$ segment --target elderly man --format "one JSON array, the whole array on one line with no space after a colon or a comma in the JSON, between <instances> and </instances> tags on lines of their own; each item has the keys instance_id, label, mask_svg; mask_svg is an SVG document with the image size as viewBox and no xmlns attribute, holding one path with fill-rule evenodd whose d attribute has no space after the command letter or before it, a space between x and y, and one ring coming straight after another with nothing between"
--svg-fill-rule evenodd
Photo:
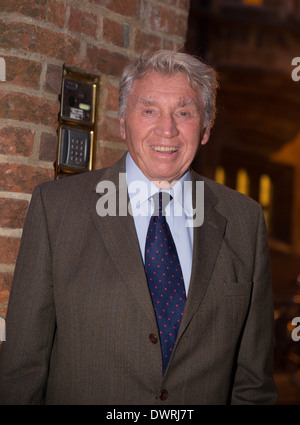
<instances>
[{"instance_id":1,"label":"elderly man","mask_svg":"<svg viewBox=\"0 0 300 425\"><path fill-rule=\"evenodd\" d=\"M270 404L275 402L277 393L272 377L272 341L273 311L265 224L261 207L249 198L194 173L190 167L200 145L207 143L215 116L216 76L213 69L188 54L160 50L152 55L143 55L124 70L120 84L120 132L128 147L128 153L112 167L58 180L41 185L35 189L25 225L8 308L6 340L3 344L0 363L0 399L2 403L29 404L186 404Z\"/></svg>"}]
</instances>

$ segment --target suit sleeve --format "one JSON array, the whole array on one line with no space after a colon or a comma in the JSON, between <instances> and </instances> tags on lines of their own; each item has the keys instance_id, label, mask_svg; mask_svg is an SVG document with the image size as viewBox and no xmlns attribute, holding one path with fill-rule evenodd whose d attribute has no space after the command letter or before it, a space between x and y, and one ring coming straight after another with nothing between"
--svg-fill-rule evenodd
<instances>
[{"instance_id":1,"label":"suit sleeve","mask_svg":"<svg viewBox=\"0 0 300 425\"><path fill-rule=\"evenodd\" d=\"M25 222L23 233L12 286L7 314L6 342L2 343L0 354L0 404L43 404L48 372L48 367L55 330L55 312L53 299L52 270L51 252L48 233L46 214L39 186L34 191Z\"/></svg>"},{"instance_id":2,"label":"suit sleeve","mask_svg":"<svg viewBox=\"0 0 300 425\"><path fill-rule=\"evenodd\" d=\"M267 242L267 235L263 213L260 206L257 228L252 230L257 232L253 271L253 283L250 307L241 340L239 352L237 360L237 367L233 386L231 404L274 404L277 399L277 390L273 380L273 353L274 343L273 334L274 314L268 249Z\"/></svg>"}]
</instances>

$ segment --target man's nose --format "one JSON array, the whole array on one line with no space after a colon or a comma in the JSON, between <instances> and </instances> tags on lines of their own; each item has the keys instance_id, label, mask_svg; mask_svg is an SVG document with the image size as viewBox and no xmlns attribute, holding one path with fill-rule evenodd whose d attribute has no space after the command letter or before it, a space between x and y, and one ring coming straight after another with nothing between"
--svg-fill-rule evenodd
<instances>
[{"instance_id":1,"label":"man's nose","mask_svg":"<svg viewBox=\"0 0 300 425\"><path fill-rule=\"evenodd\" d=\"M163 115L159 117L155 130L155 134L161 137L166 138L172 138L178 136L179 133L174 117L170 114L166 115Z\"/></svg>"}]
</instances>

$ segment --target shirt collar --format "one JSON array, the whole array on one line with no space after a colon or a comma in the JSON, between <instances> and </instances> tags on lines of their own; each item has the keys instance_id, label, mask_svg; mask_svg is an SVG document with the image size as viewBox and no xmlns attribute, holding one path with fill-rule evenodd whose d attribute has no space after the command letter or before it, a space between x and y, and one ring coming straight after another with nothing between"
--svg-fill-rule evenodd
<instances>
[{"instance_id":1,"label":"shirt collar","mask_svg":"<svg viewBox=\"0 0 300 425\"><path fill-rule=\"evenodd\" d=\"M128 190L128 194L130 199L135 196L138 190L140 191L139 196L140 206L147 201L148 201L151 196L160 189L146 177L133 160L129 152L126 154L126 177ZM183 210L186 216L189 217L193 216L192 197L192 183L190 170L188 170L175 184L170 190L166 190L174 198L174 215L181 215ZM142 187L146 190L140 190Z\"/></svg>"}]
</instances>

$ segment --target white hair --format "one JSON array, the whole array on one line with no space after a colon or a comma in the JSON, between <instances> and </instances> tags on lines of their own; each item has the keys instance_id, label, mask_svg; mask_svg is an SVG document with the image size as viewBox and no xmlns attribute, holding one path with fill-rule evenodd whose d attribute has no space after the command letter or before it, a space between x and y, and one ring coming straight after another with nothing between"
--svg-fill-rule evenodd
<instances>
[{"instance_id":1,"label":"white hair","mask_svg":"<svg viewBox=\"0 0 300 425\"><path fill-rule=\"evenodd\" d=\"M128 98L130 91L135 80L142 78L146 73L153 70L166 75L173 75L179 72L184 73L187 77L191 85L200 89L201 99L203 103L204 113L204 127L211 128L214 122L216 113L216 93L218 86L216 73L214 69L196 57L189 54L166 50L161 50L151 54L143 53L137 60L125 67L120 80L119 105L119 118L125 118Z\"/></svg>"}]
</instances>

